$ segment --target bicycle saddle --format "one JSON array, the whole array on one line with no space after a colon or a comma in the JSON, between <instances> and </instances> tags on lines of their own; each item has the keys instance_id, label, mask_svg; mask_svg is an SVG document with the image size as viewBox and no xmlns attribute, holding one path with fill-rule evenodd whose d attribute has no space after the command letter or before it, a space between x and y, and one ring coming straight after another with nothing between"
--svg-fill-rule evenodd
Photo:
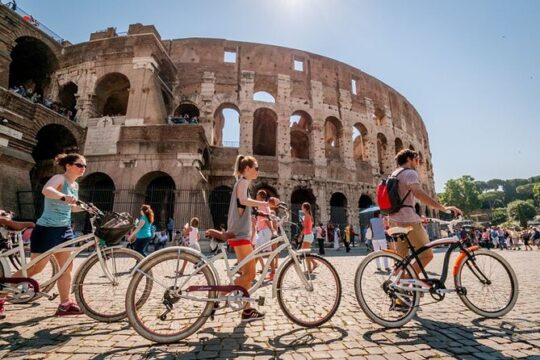
<instances>
[{"instance_id":1,"label":"bicycle saddle","mask_svg":"<svg viewBox=\"0 0 540 360\"><path fill-rule=\"evenodd\" d=\"M235 237L235 234L231 232L224 232L214 229L210 229L206 230L205 235L208 238L212 238L217 241L220 242L225 242Z\"/></svg>"},{"instance_id":2,"label":"bicycle saddle","mask_svg":"<svg viewBox=\"0 0 540 360\"><path fill-rule=\"evenodd\" d=\"M413 230L413 228L411 227L392 227L387 230L387 233L391 236L407 235L409 232Z\"/></svg>"},{"instance_id":3,"label":"bicycle saddle","mask_svg":"<svg viewBox=\"0 0 540 360\"><path fill-rule=\"evenodd\" d=\"M15 231L19 231L28 228L32 228L36 225L32 222L19 222L11 220L4 218L0 218L0 226L6 227L8 230Z\"/></svg>"}]
</instances>

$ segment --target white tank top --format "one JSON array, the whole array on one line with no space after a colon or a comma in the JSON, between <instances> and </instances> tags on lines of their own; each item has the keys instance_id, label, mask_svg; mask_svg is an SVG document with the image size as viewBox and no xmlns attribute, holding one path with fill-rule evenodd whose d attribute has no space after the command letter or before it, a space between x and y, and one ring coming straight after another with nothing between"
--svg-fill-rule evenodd
<instances>
[{"instance_id":1,"label":"white tank top","mask_svg":"<svg viewBox=\"0 0 540 360\"><path fill-rule=\"evenodd\" d=\"M189 244L190 246L198 243L198 228L192 227L191 226L191 230L189 234Z\"/></svg>"}]
</instances>

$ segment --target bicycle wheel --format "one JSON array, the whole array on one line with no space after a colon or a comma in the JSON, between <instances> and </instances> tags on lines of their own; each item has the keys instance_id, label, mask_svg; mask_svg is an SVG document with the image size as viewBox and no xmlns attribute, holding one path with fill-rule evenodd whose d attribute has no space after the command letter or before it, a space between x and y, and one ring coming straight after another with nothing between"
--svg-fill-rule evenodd
<instances>
[{"instance_id":1,"label":"bicycle wheel","mask_svg":"<svg viewBox=\"0 0 540 360\"><path fill-rule=\"evenodd\" d=\"M88 316L98 321L105 322L112 322L121 320L126 317L125 300L126 291L129 283L131 271L144 257L137 252L126 248L109 248L102 250L102 254L105 266L114 278L114 282L111 282L105 273L98 257L97 253L92 254L80 267L75 277L73 290L75 297L83 312Z\"/></svg>"},{"instance_id":2,"label":"bicycle wheel","mask_svg":"<svg viewBox=\"0 0 540 360\"><path fill-rule=\"evenodd\" d=\"M473 260L467 258L462 262L454 279L456 288L465 287L465 292L458 295L465 305L472 311L479 315L489 318L494 318L502 316L509 312L514 306L518 297L518 280L513 270L507 261L501 256L493 251L483 250L476 250L474 254Z\"/></svg>"},{"instance_id":3,"label":"bicycle wheel","mask_svg":"<svg viewBox=\"0 0 540 360\"><path fill-rule=\"evenodd\" d=\"M55 257L51 255L48 260L47 264L41 272L32 276L31 278L37 281L40 286L40 292L47 293L55 286L55 281L51 282L45 286L41 287L46 281L54 277L58 273L59 269L59 265ZM25 303L39 299L42 295L33 293L31 294L18 294L17 296L11 297L7 300L11 303ZM20 269L20 265L21 263L18 255L13 255L12 264L14 261L18 271ZM32 260L28 257L26 260L26 265Z\"/></svg>"},{"instance_id":4,"label":"bicycle wheel","mask_svg":"<svg viewBox=\"0 0 540 360\"><path fill-rule=\"evenodd\" d=\"M217 285L215 276L211 269L207 266L196 272L193 270L201 261L201 257L185 252L181 248L177 247L161 253L150 255L147 260L134 275L130 282L126 296L126 306L128 318L131 325L139 334L149 340L160 343L168 343L180 341L196 332L207 320L213 311L214 301L199 301L182 297L185 295L200 298L215 298L218 294L214 291L186 292L187 287L195 285L204 286ZM145 279L153 283L144 303L139 306L135 306L136 299L141 297L141 293L149 290L144 284Z\"/></svg>"},{"instance_id":5,"label":"bicycle wheel","mask_svg":"<svg viewBox=\"0 0 540 360\"><path fill-rule=\"evenodd\" d=\"M292 257L285 263L277 279L277 299L280 307L284 314L293 322L304 327L316 327L328 321L336 312L340 304L342 291L339 275L329 261L317 255L311 254L298 255L299 267ZM303 280L307 281L307 286Z\"/></svg>"},{"instance_id":6,"label":"bicycle wheel","mask_svg":"<svg viewBox=\"0 0 540 360\"><path fill-rule=\"evenodd\" d=\"M417 310L420 296L416 291L396 290L391 289L390 285L398 282L396 264L400 262L403 258L396 254L383 251L378 251L370 254L360 263L357 269L355 277L355 291L358 302L363 311L371 320L380 325L389 328L401 327L413 318ZM404 271L404 277L415 279L417 278L416 274L410 265Z\"/></svg>"}]
</instances>

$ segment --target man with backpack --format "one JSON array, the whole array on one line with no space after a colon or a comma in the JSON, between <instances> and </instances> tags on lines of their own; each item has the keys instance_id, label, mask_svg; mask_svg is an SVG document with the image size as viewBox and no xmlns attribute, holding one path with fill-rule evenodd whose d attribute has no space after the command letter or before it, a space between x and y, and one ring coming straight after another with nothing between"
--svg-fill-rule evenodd
<instances>
[{"instance_id":1,"label":"man with backpack","mask_svg":"<svg viewBox=\"0 0 540 360\"><path fill-rule=\"evenodd\" d=\"M391 175L388 179L384 180L377 188L377 196L381 213L389 215L389 221L390 227L400 227L413 228L408 234L409 240L416 250L429 242L429 237L426 231L422 225L422 219L415 211L415 204L417 199L422 203L434 209L444 212L451 212L455 215L462 215L462 211L456 207L452 206L444 206L430 196L422 189L419 176L416 170L419 165L419 156L417 152L409 149L403 149L395 157L398 167ZM424 267L433 259L433 251L430 249L419 254L419 259ZM407 256L409 251L406 241L398 241L397 246L397 252L403 257ZM415 263L413 266L417 272L421 272L419 266Z\"/></svg>"}]
</instances>

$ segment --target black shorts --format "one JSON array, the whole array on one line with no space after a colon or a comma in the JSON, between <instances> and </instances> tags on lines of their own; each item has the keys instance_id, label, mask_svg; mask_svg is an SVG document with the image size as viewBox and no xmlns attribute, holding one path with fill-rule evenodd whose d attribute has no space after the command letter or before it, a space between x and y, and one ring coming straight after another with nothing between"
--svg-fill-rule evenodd
<instances>
[{"instance_id":1,"label":"black shorts","mask_svg":"<svg viewBox=\"0 0 540 360\"><path fill-rule=\"evenodd\" d=\"M60 244L73 239L74 235L72 230L70 226L60 227L49 227L38 225L32 230L30 247L32 253L44 253L56 246Z\"/></svg>"}]
</instances>

